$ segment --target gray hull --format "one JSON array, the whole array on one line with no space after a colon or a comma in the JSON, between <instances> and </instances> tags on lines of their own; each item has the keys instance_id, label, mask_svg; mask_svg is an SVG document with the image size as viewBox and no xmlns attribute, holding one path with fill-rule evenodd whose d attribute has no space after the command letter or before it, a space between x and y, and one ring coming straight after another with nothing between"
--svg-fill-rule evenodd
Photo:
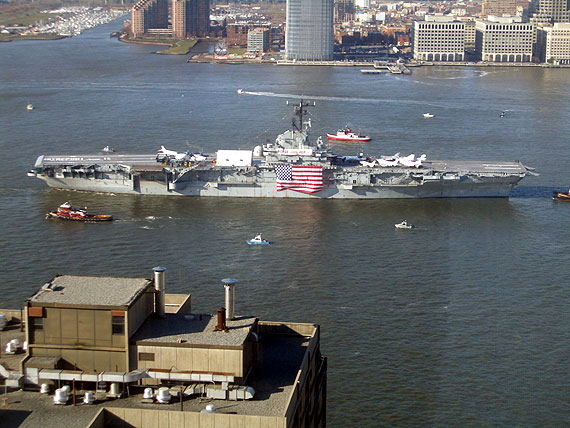
<instances>
[{"instance_id":1,"label":"gray hull","mask_svg":"<svg viewBox=\"0 0 570 428\"><path fill-rule=\"evenodd\" d=\"M40 173L35 176L46 182L49 187L61 189L96 192L124 194L171 196L218 197L283 198L364 199L435 198L490 197L508 197L511 190L522 177L517 176L477 177L477 181L467 178L460 180L447 180L443 179L420 183L388 185L378 184L328 184L321 191L309 194L288 190L276 191L275 181L263 182L250 182L232 183L216 181L188 181L168 182L165 176L155 177L153 181L142 179L138 176L127 178L52 177Z\"/></svg>"}]
</instances>

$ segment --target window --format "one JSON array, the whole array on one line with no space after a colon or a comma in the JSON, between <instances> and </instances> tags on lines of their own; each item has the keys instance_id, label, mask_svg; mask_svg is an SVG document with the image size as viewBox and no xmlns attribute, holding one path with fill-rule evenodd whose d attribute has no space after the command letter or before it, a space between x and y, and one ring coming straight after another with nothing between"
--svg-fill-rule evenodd
<instances>
[{"instance_id":1,"label":"window","mask_svg":"<svg viewBox=\"0 0 570 428\"><path fill-rule=\"evenodd\" d=\"M31 317L30 316L29 321L31 326L33 330L37 331L38 330L43 330L43 318Z\"/></svg>"},{"instance_id":2,"label":"window","mask_svg":"<svg viewBox=\"0 0 570 428\"><path fill-rule=\"evenodd\" d=\"M155 355L154 353L150 353L140 352L138 356L138 360L141 361L150 361L154 362L155 360Z\"/></svg>"},{"instance_id":3,"label":"window","mask_svg":"<svg viewBox=\"0 0 570 428\"><path fill-rule=\"evenodd\" d=\"M116 334L120 335L124 334L124 316L112 316L112 334Z\"/></svg>"}]
</instances>

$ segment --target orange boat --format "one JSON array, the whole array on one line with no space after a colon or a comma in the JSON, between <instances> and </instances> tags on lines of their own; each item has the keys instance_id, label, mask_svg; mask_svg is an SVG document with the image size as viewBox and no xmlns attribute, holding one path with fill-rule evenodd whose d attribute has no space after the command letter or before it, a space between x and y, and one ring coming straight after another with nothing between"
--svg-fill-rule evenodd
<instances>
[{"instance_id":1,"label":"orange boat","mask_svg":"<svg viewBox=\"0 0 570 428\"><path fill-rule=\"evenodd\" d=\"M73 208L69 202L65 202L59 206L57 211L51 211L46 214L46 218L56 218L64 220L84 222L97 222L110 221L114 218L110 215L105 215L91 214L87 213L86 209L77 209Z\"/></svg>"}]
</instances>

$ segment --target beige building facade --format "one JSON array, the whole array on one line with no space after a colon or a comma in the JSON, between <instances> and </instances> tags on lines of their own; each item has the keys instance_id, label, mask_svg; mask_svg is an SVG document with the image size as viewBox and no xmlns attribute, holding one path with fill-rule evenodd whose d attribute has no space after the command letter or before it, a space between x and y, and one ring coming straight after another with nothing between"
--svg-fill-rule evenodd
<instances>
[{"instance_id":1,"label":"beige building facade","mask_svg":"<svg viewBox=\"0 0 570 428\"><path fill-rule=\"evenodd\" d=\"M463 61L465 56L466 23L457 21L453 18L441 16L430 16L426 15L426 21L415 21L412 30L413 56L415 60L426 61Z\"/></svg>"},{"instance_id":2,"label":"beige building facade","mask_svg":"<svg viewBox=\"0 0 570 428\"><path fill-rule=\"evenodd\" d=\"M533 49L535 34L535 25L531 23L514 22L510 19L495 18L485 21L476 21L476 52L479 60L491 62L510 62L512 63L531 62L533 57Z\"/></svg>"},{"instance_id":3,"label":"beige building facade","mask_svg":"<svg viewBox=\"0 0 570 428\"><path fill-rule=\"evenodd\" d=\"M568 23L556 23L551 26L545 26L537 28L537 56L539 61L550 63L557 65L566 65L570 64L570 22Z\"/></svg>"}]
</instances>

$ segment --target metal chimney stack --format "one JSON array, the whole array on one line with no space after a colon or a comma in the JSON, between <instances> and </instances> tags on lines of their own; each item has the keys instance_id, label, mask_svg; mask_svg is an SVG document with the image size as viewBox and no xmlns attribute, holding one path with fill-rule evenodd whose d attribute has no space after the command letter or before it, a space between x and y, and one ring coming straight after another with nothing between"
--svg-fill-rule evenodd
<instances>
[{"instance_id":1,"label":"metal chimney stack","mask_svg":"<svg viewBox=\"0 0 570 428\"><path fill-rule=\"evenodd\" d=\"M222 307L221 306L218 310L217 319L217 325L215 329L217 331L227 331L226 318L226 309Z\"/></svg>"},{"instance_id":2,"label":"metal chimney stack","mask_svg":"<svg viewBox=\"0 0 570 428\"><path fill-rule=\"evenodd\" d=\"M222 280L225 290L225 296L226 318L228 320L232 320L234 317L234 300L235 302L234 288L235 284L239 281L236 279L231 278L227 278Z\"/></svg>"},{"instance_id":3,"label":"metal chimney stack","mask_svg":"<svg viewBox=\"0 0 570 428\"><path fill-rule=\"evenodd\" d=\"M156 315L162 318L165 316L165 295L164 297L165 289L165 275L166 267L153 267L154 274L155 296L155 309Z\"/></svg>"}]
</instances>

